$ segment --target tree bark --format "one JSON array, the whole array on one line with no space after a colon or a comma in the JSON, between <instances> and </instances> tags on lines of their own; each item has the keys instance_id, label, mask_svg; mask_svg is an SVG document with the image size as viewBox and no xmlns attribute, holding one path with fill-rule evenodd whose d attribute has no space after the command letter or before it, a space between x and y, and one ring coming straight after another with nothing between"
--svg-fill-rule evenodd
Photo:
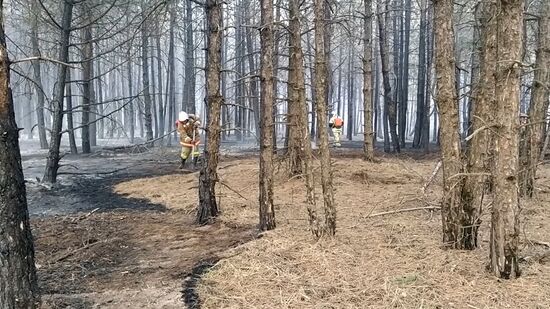
<instances>
[{"instance_id":1,"label":"tree bark","mask_svg":"<svg viewBox=\"0 0 550 309\"><path fill-rule=\"evenodd\" d=\"M519 221L519 211L518 181L517 174L518 170L519 140L518 132L519 126L519 104L521 72L522 41L523 29L523 0L500 0L496 3L499 9L497 15L497 54L496 83L495 89L497 106L495 120L496 124L495 145L494 201L492 210L490 246L491 270L497 276L503 278L514 278L520 276L518 263Z\"/></svg>"},{"instance_id":2,"label":"tree bark","mask_svg":"<svg viewBox=\"0 0 550 309\"><path fill-rule=\"evenodd\" d=\"M135 134L135 121L134 102L138 101L130 98L131 101L127 104L124 110L125 112L125 123L126 129L129 133L130 137L130 143L134 144ZM129 47L128 52L127 66L128 84L128 97L134 96L133 89L133 80L131 54L131 50Z\"/></svg>"},{"instance_id":3,"label":"tree bark","mask_svg":"<svg viewBox=\"0 0 550 309\"><path fill-rule=\"evenodd\" d=\"M150 93L149 70L149 57L148 53L149 43L149 33L148 26L149 22L147 19L145 8L145 5L142 6L142 14L143 22L141 26L141 47L142 69L142 75L143 95L144 99L143 112L145 132L145 137L147 141L153 140L152 118L152 114L151 107L152 105Z\"/></svg>"},{"instance_id":4,"label":"tree bark","mask_svg":"<svg viewBox=\"0 0 550 309\"><path fill-rule=\"evenodd\" d=\"M407 132L407 117L408 107L409 85L409 68L410 38L411 16L411 0L405 0L405 4L404 8L405 12L404 25L403 27L404 31L402 34L403 40L402 51L402 68L401 91L400 93L401 97L401 106L400 113L402 116L402 131L400 131L400 135L402 143L401 147L405 147L406 138Z\"/></svg>"},{"instance_id":5,"label":"tree bark","mask_svg":"<svg viewBox=\"0 0 550 309\"><path fill-rule=\"evenodd\" d=\"M541 4L542 7L539 19L538 36L538 48L536 54L536 60L534 78L531 93L531 100L528 112L529 122L524 130L525 136L523 139L525 142L524 156L520 159L522 171L520 173L520 192L523 196L532 197L534 192L536 172L541 158L541 152L544 140L546 118L546 113L549 107L550 85L550 2L546 1Z\"/></svg>"},{"instance_id":6,"label":"tree bark","mask_svg":"<svg viewBox=\"0 0 550 309\"><path fill-rule=\"evenodd\" d=\"M175 60L175 40L174 33L176 25L176 8L175 1L171 1L169 6L170 10L169 39L168 65L169 73L169 81L168 79L169 87L168 114L168 119L171 126L175 122L176 108L176 93ZM172 145L172 138L168 137L167 145Z\"/></svg>"},{"instance_id":7,"label":"tree bark","mask_svg":"<svg viewBox=\"0 0 550 309\"><path fill-rule=\"evenodd\" d=\"M481 44L480 62L480 76L478 82L474 84L473 94L471 104L473 104L473 116L471 128L471 134L476 133L468 143L466 168L468 173L477 175L491 172L489 151L491 146L490 140L492 139L491 128L483 129L484 127L493 123L493 114L496 108L494 97L494 80L496 36L495 5L489 1L484 0L480 4L480 19L479 23ZM477 231L481 222L480 218L484 199L488 190L488 178L484 176L469 176L465 180L462 196L464 206L465 218L463 235L464 239L464 246L468 249L476 248L478 244L477 237Z\"/></svg>"},{"instance_id":8,"label":"tree bark","mask_svg":"<svg viewBox=\"0 0 550 309\"><path fill-rule=\"evenodd\" d=\"M446 247L462 249L463 245L461 233L463 229L461 197L461 192L463 184L463 179L456 176L463 172L461 157L457 95L455 85L455 67L454 34L452 19L448 17L453 15L453 0L434 0L434 15L435 35L435 66L437 78L436 102L441 113L441 151L443 171L443 193L442 208L443 242Z\"/></svg>"},{"instance_id":9,"label":"tree bark","mask_svg":"<svg viewBox=\"0 0 550 309\"><path fill-rule=\"evenodd\" d=\"M373 104L372 97L372 42L372 0L364 0L364 38L363 73L363 101L364 123L364 160L369 161L374 161L374 136L372 119L373 121L373 113L372 108Z\"/></svg>"},{"instance_id":10,"label":"tree bark","mask_svg":"<svg viewBox=\"0 0 550 309\"><path fill-rule=\"evenodd\" d=\"M57 175L59 166L61 135L63 119L63 105L65 89L65 85L67 74L67 67L59 64L57 74L57 81L54 87L54 96L52 100L53 116L54 117L51 130L50 144L43 181L51 183L55 183L57 179ZM62 28L61 33L59 53L59 61L67 63L72 20L73 2L72 0L66 0L63 7Z\"/></svg>"},{"instance_id":11,"label":"tree bark","mask_svg":"<svg viewBox=\"0 0 550 309\"><path fill-rule=\"evenodd\" d=\"M220 113L223 102L223 98L220 93L221 56L222 34L223 30L220 26L222 23L222 3L218 0L206 0L205 7L205 13L207 20L206 30L207 36L206 61L206 93L207 119L208 125L206 131L207 135L205 144L204 157L205 161L200 172L199 181L199 206L196 220L198 224L206 224L219 213L215 192L215 187L218 180L217 169L219 157L220 135Z\"/></svg>"},{"instance_id":12,"label":"tree bark","mask_svg":"<svg viewBox=\"0 0 550 309\"><path fill-rule=\"evenodd\" d=\"M304 109L302 105L307 105L305 98L305 88L301 88L305 85L304 74L304 67L302 46L299 5L295 0L289 0L289 59L288 82L287 90L288 104L287 121L288 141L286 157L288 158L289 168L289 177L302 174L303 161L302 140L303 126L307 126L307 106L304 117L303 113ZM300 83L301 79L304 83Z\"/></svg>"},{"instance_id":13,"label":"tree bark","mask_svg":"<svg viewBox=\"0 0 550 309\"><path fill-rule=\"evenodd\" d=\"M193 23L192 4L192 0L186 0L186 13L185 22L186 26L185 33L185 63L184 68L185 72L184 91L184 101L186 105L186 109L189 113L196 114L195 103L195 86L196 82L194 65L195 67L194 50Z\"/></svg>"},{"instance_id":14,"label":"tree bark","mask_svg":"<svg viewBox=\"0 0 550 309\"><path fill-rule=\"evenodd\" d=\"M39 60L32 61L34 83L37 99L36 113L37 117L37 124L41 149L48 149L48 144L46 132L44 115L45 99L44 88L42 83L41 68L41 64ZM40 14L39 0L32 0L31 5L32 16L31 17L31 32L30 36L33 55L36 56L41 56L38 37L38 18Z\"/></svg>"},{"instance_id":15,"label":"tree bark","mask_svg":"<svg viewBox=\"0 0 550 309\"><path fill-rule=\"evenodd\" d=\"M70 69L67 69L67 80L69 81L66 85L66 100L67 120L67 127L68 131L70 148L71 154L78 154L78 151L75 138L73 116L72 92L72 87Z\"/></svg>"},{"instance_id":16,"label":"tree bark","mask_svg":"<svg viewBox=\"0 0 550 309\"><path fill-rule=\"evenodd\" d=\"M324 208L324 222L320 222L315 211L309 208L310 223L313 233L318 237L325 235L332 236L336 234L336 212L332 180L331 161L328 142L327 122L327 109L326 92L328 73L325 46L325 28L326 24L325 17L325 0L314 0L314 10L315 18L314 22L315 28L315 69L316 75L314 87L315 87L315 95L316 109L318 121L317 127L319 134L320 146L319 146L321 166L321 183L323 192Z\"/></svg>"},{"instance_id":17,"label":"tree bark","mask_svg":"<svg viewBox=\"0 0 550 309\"><path fill-rule=\"evenodd\" d=\"M388 13L383 13L382 4L378 3L378 13L379 39L382 70L384 90L384 110L389 123L389 128L394 152L400 152L400 145L397 133L396 104L392 97L392 92L389 73L390 69L387 36L385 22L386 17L383 16ZM385 144L385 150L387 153L389 149ZM387 12L388 5L386 3L386 9L383 11Z\"/></svg>"},{"instance_id":18,"label":"tree bark","mask_svg":"<svg viewBox=\"0 0 550 309\"><path fill-rule=\"evenodd\" d=\"M26 191L22 167L18 140L19 136L19 130L15 121L14 106L10 86L10 72L8 54L5 38L3 15L0 11L0 189L0 240L0 309L29 308L37 308L39 299L37 279L34 258L34 249L27 207ZM3 8L3 1L0 0L0 8Z\"/></svg>"},{"instance_id":19,"label":"tree bark","mask_svg":"<svg viewBox=\"0 0 550 309\"><path fill-rule=\"evenodd\" d=\"M82 68L82 98L81 139L82 153L91 153L91 127L90 123L91 119L90 115L91 107L93 103L92 94L92 82L93 68L92 63L93 59L92 38L91 25L88 25L81 30L81 36L84 43L81 50ZM88 23L91 19L89 16L90 9L85 6L84 4L83 9L85 17L84 22Z\"/></svg>"},{"instance_id":20,"label":"tree bark","mask_svg":"<svg viewBox=\"0 0 550 309\"><path fill-rule=\"evenodd\" d=\"M424 117L424 113L429 113L429 109L425 110L426 73L426 34L427 28L426 26L427 0L421 0L420 8L421 12L420 22L419 45L417 88L417 101L416 99L417 106L416 113L415 132L413 142L413 147L417 147L420 148L421 144L421 138L423 130Z\"/></svg>"},{"instance_id":21,"label":"tree bark","mask_svg":"<svg viewBox=\"0 0 550 309\"><path fill-rule=\"evenodd\" d=\"M260 112L261 118L260 131L261 129L260 152L259 195L259 204L260 230L264 231L274 229L276 225L273 201L273 146L272 142L273 126L273 117L272 119L274 101L273 84L274 77L273 60L274 43L273 30L273 0L261 0L261 24L263 25L260 31L261 45L261 70L260 74L261 84Z\"/></svg>"}]
</instances>

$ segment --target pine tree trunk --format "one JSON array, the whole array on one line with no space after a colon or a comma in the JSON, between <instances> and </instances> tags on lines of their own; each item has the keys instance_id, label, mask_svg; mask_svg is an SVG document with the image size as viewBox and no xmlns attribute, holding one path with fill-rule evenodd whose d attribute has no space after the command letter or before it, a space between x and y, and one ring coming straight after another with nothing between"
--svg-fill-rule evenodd
<instances>
[{"instance_id":1,"label":"pine tree trunk","mask_svg":"<svg viewBox=\"0 0 550 309\"><path fill-rule=\"evenodd\" d=\"M39 298L36 272L35 268L33 238L31 232L27 207L26 191L18 140L19 136L19 131L15 121L14 106L10 86L10 74L8 54L5 38L3 14L0 14L0 176L0 243L0 309L29 308L37 308ZM3 8L3 1L0 0L0 8Z\"/></svg>"},{"instance_id":2,"label":"pine tree trunk","mask_svg":"<svg viewBox=\"0 0 550 309\"><path fill-rule=\"evenodd\" d=\"M220 135L220 115L223 98L220 93L221 56L222 34L223 30L220 26L222 23L222 3L218 0L206 0L205 7L205 13L207 20L206 77L206 86L207 126L206 132L207 134L204 153L204 161L199 178L199 204L197 216L197 224L206 224L219 213L215 192L215 185L218 180L217 169L219 157Z\"/></svg>"},{"instance_id":3,"label":"pine tree trunk","mask_svg":"<svg viewBox=\"0 0 550 309\"><path fill-rule=\"evenodd\" d=\"M41 64L39 60L32 61L34 83L37 99L36 113L37 117L37 124L41 149L48 149L48 144L46 131L44 114L45 100L44 88L42 83ZM38 37L38 18L40 13L39 0L32 0L31 30L30 37L32 48L33 56L40 56L40 51Z\"/></svg>"},{"instance_id":4,"label":"pine tree trunk","mask_svg":"<svg viewBox=\"0 0 550 309\"><path fill-rule=\"evenodd\" d=\"M354 48L350 48L350 52L348 60L348 92L347 90L348 98L347 97L348 108L347 110L348 114L346 123L347 129L347 138L351 141L353 137L354 112L354 81L353 70Z\"/></svg>"},{"instance_id":5,"label":"pine tree trunk","mask_svg":"<svg viewBox=\"0 0 550 309\"><path fill-rule=\"evenodd\" d=\"M157 90L158 94L156 94L158 102L159 124L159 136L164 136L166 130L171 131L173 124L169 123L167 127L166 118L165 102L163 102L163 78L162 61L161 38L161 31L160 26L157 26L157 35L155 39L157 56ZM185 97L181 103L185 104Z\"/></svg>"},{"instance_id":6,"label":"pine tree trunk","mask_svg":"<svg viewBox=\"0 0 550 309\"><path fill-rule=\"evenodd\" d=\"M405 13L404 24L403 28L404 32L402 35L403 36L402 57L402 71L401 96L401 100L402 104L401 113L403 118L402 121L402 132L401 130L400 135L402 142L402 147L405 147L405 144L407 132L407 116L408 108L409 86L409 61L410 45L411 9L411 0L405 0L405 8L404 6Z\"/></svg>"},{"instance_id":7,"label":"pine tree trunk","mask_svg":"<svg viewBox=\"0 0 550 309\"><path fill-rule=\"evenodd\" d=\"M332 236L336 234L336 212L332 180L331 161L328 142L327 122L327 112L326 91L328 74L327 69L327 62L325 48L325 25L326 27L325 14L325 0L315 0L314 5L315 21L314 19L315 31L315 68L316 76L314 85L316 98L315 97L318 124L317 127L319 134L320 144L319 148L321 165L321 183L323 192L324 208L324 222L320 222L318 216L314 211L310 210L310 222L313 233L318 237L323 235Z\"/></svg>"},{"instance_id":8,"label":"pine tree trunk","mask_svg":"<svg viewBox=\"0 0 550 309\"><path fill-rule=\"evenodd\" d=\"M520 159L522 171L520 173L520 193L525 196L532 197L534 192L536 174L539 162L541 158L541 152L544 140L546 118L546 114L549 104L550 88L550 2L546 1L541 4L541 11L539 20L538 37L538 48L536 54L536 60L534 78L531 93L531 103L528 111L529 119L529 123L525 129L525 155Z\"/></svg>"},{"instance_id":9,"label":"pine tree trunk","mask_svg":"<svg viewBox=\"0 0 550 309\"><path fill-rule=\"evenodd\" d=\"M78 154L78 151L75 138L74 126L73 115L72 92L72 87L70 69L67 69L67 73L66 94L66 99L67 121L67 127L68 131L70 148L71 154Z\"/></svg>"},{"instance_id":10,"label":"pine tree trunk","mask_svg":"<svg viewBox=\"0 0 550 309\"><path fill-rule=\"evenodd\" d=\"M104 109L103 102L104 98L103 93L103 77L101 69L101 62L99 59L96 68L97 66L97 74L98 78L96 79L98 99L98 103L102 103L97 105L98 111L98 115L104 115ZM105 119L100 119L99 121L98 132L98 138L100 139L104 139L105 125ZM119 84L119 88L123 85Z\"/></svg>"},{"instance_id":11,"label":"pine tree trunk","mask_svg":"<svg viewBox=\"0 0 550 309\"><path fill-rule=\"evenodd\" d=\"M82 100L81 139L82 153L91 153L91 136L90 123L91 119L90 114L92 101L92 84L91 82L93 73L92 62L93 55L92 46L92 38L91 25L89 25L81 30L81 35L83 43L81 54L82 62ZM89 20L88 15L89 9L83 7L86 16L85 21Z\"/></svg>"},{"instance_id":12,"label":"pine tree trunk","mask_svg":"<svg viewBox=\"0 0 550 309\"><path fill-rule=\"evenodd\" d=\"M149 35L148 26L149 22L147 18L144 5L142 11L143 22L141 26L141 38L142 78L144 104L143 107L143 114L139 116L144 116L145 137L148 142L153 139L152 116L152 105L150 93L149 70L149 57L148 53L149 43Z\"/></svg>"},{"instance_id":13,"label":"pine tree trunk","mask_svg":"<svg viewBox=\"0 0 550 309\"><path fill-rule=\"evenodd\" d=\"M273 62L274 39L273 34L273 0L261 0L261 23L263 26L260 31L261 45L261 69L260 73L261 85L261 97L260 107L261 121L260 162L259 185L259 204L260 230L264 231L274 229L276 225L273 201L273 148L272 139L273 121L272 117L274 101L273 84L274 75Z\"/></svg>"},{"instance_id":14,"label":"pine tree trunk","mask_svg":"<svg viewBox=\"0 0 550 309\"><path fill-rule=\"evenodd\" d=\"M442 208L443 242L446 247L462 249L463 245L461 233L463 228L462 217L461 192L463 184L463 178L456 176L463 171L461 157L458 106L455 84L455 67L454 34L452 19L448 17L453 15L453 0L436 0L433 2L434 8L434 15L435 35L435 66L437 78L436 102L441 113L441 152L443 168L443 193Z\"/></svg>"},{"instance_id":15,"label":"pine tree trunk","mask_svg":"<svg viewBox=\"0 0 550 309\"><path fill-rule=\"evenodd\" d=\"M188 112L194 114L196 113L195 104L195 85L196 83L194 67L195 67L194 50L193 23L192 4L192 0L186 0L185 35L185 64L184 99L184 103Z\"/></svg>"},{"instance_id":16,"label":"pine tree trunk","mask_svg":"<svg viewBox=\"0 0 550 309\"><path fill-rule=\"evenodd\" d=\"M129 132L130 142L132 145L134 143L135 135L135 120L134 103L138 100L130 98L130 102L126 106L124 110L125 112L125 122L126 130ZM133 78L132 69L131 52L129 47L128 54L127 64L128 84L128 97L134 96L133 89Z\"/></svg>"},{"instance_id":17,"label":"pine tree trunk","mask_svg":"<svg viewBox=\"0 0 550 309\"><path fill-rule=\"evenodd\" d=\"M397 135L396 102L393 100L389 74L390 70L389 57L388 50L389 50L386 33L386 26L384 20L388 20L382 12L382 4L378 3L378 18L380 53L381 57L382 71L384 90L384 109L389 125L389 133L390 133L394 152L400 152L400 146L399 139ZM389 153L389 143L386 142L386 138L390 138L385 131L385 151ZM387 12L387 3L384 11ZM383 124L387 125L386 122Z\"/></svg>"},{"instance_id":18,"label":"pine tree trunk","mask_svg":"<svg viewBox=\"0 0 550 309\"><path fill-rule=\"evenodd\" d=\"M425 93L426 87L426 34L427 30L426 23L427 0L421 0L421 9L419 41L418 46L419 46L417 88L417 96L416 105L417 103L416 115L415 132L413 142L413 147L420 149L422 133L424 132L423 127L425 113L429 113L429 108L425 111L426 99Z\"/></svg>"},{"instance_id":19,"label":"pine tree trunk","mask_svg":"<svg viewBox=\"0 0 550 309\"><path fill-rule=\"evenodd\" d=\"M304 72L303 55L301 43L301 29L299 15L299 4L294 0L289 0L289 52L288 87L287 85L288 97L287 129L288 131L288 143L286 156L289 163L289 177L302 174L303 172L302 168L303 166L302 161L303 155L302 148L303 130L302 126L307 126L307 106L305 118L302 114L304 110L302 105L308 102L302 101L302 90L305 96L305 89L302 89L303 84L300 84L300 80L304 80L303 76Z\"/></svg>"},{"instance_id":20,"label":"pine tree trunk","mask_svg":"<svg viewBox=\"0 0 550 309\"><path fill-rule=\"evenodd\" d=\"M54 117L51 129L50 146L46 163L45 172L43 178L43 182L55 183L57 179L57 175L59 166L61 135L63 119L63 101L65 90L65 85L67 74L67 67L59 64L57 74L57 81L54 87L54 96L52 100L53 116ZM59 60L66 63L68 60L68 53L71 29L73 2L70 0L64 2L63 11L62 26L59 53Z\"/></svg>"},{"instance_id":21,"label":"pine tree trunk","mask_svg":"<svg viewBox=\"0 0 550 309\"><path fill-rule=\"evenodd\" d=\"M372 96L372 65L373 67L372 58L372 0L364 0L364 38L363 73L363 101L364 123L364 160L369 161L374 161L374 136L372 118L373 120L373 113L372 109L373 105Z\"/></svg>"},{"instance_id":22,"label":"pine tree trunk","mask_svg":"<svg viewBox=\"0 0 550 309\"><path fill-rule=\"evenodd\" d=\"M467 153L467 172L477 176L469 176L465 180L462 196L466 222L463 234L466 249L472 249L478 246L477 231L481 222L479 218L488 187L488 177L479 175L491 172L489 151L492 137L491 128L483 129L487 124L493 123L493 114L496 108L494 98L494 70L496 65L495 61L496 25L494 17L495 11L495 5L488 1L483 0L479 5L480 17L479 23L481 44L480 58L481 62L480 77L474 87L472 98L473 114L471 133L476 132L469 142Z\"/></svg>"},{"instance_id":23,"label":"pine tree trunk","mask_svg":"<svg viewBox=\"0 0 550 309\"><path fill-rule=\"evenodd\" d=\"M520 276L518 263L519 222L519 203L517 174L518 170L519 140L518 132L519 126L519 105L520 85L522 46L523 0L500 0L496 3L499 9L497 15L497 54L496 83L495 91L497 108L495 112L496 131L495 136L496 143L495 148L494 198L492 212L490 247L491 269L496 276L503 278L514 278Z\"/></svg>"},{"instance_id":24,"label":"pine tree trunk","mask_svg":"<svg viewBox=\"0 0 550 309\"><path fill-rule=\"evenodd\" d=\"M175 61L175 39L176 15L176 7L174 1L170 1L170 6L169 43L168 62L169 78L168 82L169 86L169 90L168 111L168 119L171 126L175 122L176 108L176 93ZM172 139L169 135L167 142L167 145L172 145Z\"/></svg>"}]
</instances>

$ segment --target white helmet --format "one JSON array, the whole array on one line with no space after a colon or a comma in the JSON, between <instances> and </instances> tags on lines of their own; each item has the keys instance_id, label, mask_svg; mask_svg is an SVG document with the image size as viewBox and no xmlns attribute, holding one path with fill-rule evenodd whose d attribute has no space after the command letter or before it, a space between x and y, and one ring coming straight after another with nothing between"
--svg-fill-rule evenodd
<instances>
[{"instance_id":1,"label":"white helmet","mask_svg":"<svg viewBox=\"0 0 550 309\"><path fill-rule=\"evenodd\" d=\"M179 112L179 116L178 120L182 122L188 120L189 118L188 114L186 112L182 111Z\"/></svg>"}]
</instances>

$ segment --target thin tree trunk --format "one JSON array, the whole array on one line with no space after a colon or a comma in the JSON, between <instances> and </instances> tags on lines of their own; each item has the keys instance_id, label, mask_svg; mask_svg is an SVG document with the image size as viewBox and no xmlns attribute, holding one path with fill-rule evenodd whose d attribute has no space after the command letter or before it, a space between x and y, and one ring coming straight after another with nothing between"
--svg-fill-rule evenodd
<instances>
[{"instance_id":1,"label":"thin tree trunk","mask_svg":"<svg viewBox=\"0 0 550 309\"><path fill-rule=\"evenodd\" d=\"M70 69L67 69L67 80L69 81L66 85L66 99L67 121L67 127L68 131L70 148L71 154L77 154L78 152L75 137L73 117L72 91L72 87Z\"/></svg>"},{"instance_id":2,"label":"thin tree trunk","mask_svg":"<svg viewBox=\"0 0 550 309\"><path fill-rule=\"evenodd\" d=\"M144 102L143 108L144 110L142 115L139 115L144 117L145 137L147 141L153 140L153 135L151 107L152 105L150 93L149 72L149 57L148 53L149 43L149 39L148 26L149 22L146 15L145 8L145 4L142 7L142 12L143 22L141 26L141 39L142 77L143 92Z\"/></svg>"},{"instance_id":3,"label":"thin tree trunk","mask_svg":"<svg viewBox=\"0 0 550 309\"><path fill-rule=\"evenodd\" d=\"M427 23L426 18L427 4L427 0L421 0L421 13L420 22L419 45L419 54L418 59L419 59L417 83L417 102L415 130L413 143L413 147L421 147L421 136L424 131L423 128L425 113L429 113L429 109L425 111L426 99L425 91L426 89L426 41Z\"/></svg>"},{"instance_id":4,"label":"thin tree trunk","mask_svg":"<svg viewBox=\"0 0 550 309\"><path fill-rule=\"evenodd\" d=\"M259 86L257 81L254 77L250 82L251 95L250 104L254 111L255 125L255 130L256 134L260 134L260 123L259 90ZM256 70L256 63L254 57L254 47L251 29L247 27L246 34L246 40L249 68L252 75Z\"/></svg>"},{"instance_id":5,"label":"thin tree trunk","mask_svg":"<svg viewBox=\"0 0 550 309\"><path fill-rule=\"evenodd\" d=\"M260 162L259 185L259 202L260 230L264 231L274 229L276 225L273 201L273 146L272 142L273 118L272 119L274 101L273 84L274 77L273 60L274 53L273 22L273 0L261 0L261 23L263 26L260 31L261 45L261 70L260 74L261 84L261 96L260 111L261 117Z\"/></svg>"},{"instance_id":6,"label":"thin tree trunk","mask_svg":"<svg viewBox=\"0 0 550 309\"><path fill-rule=\"evenodd\" d=\"M160 26L157 26L156 44L157 60L157 93L158 91L157 98L158 102L159 124L158 129L159 127L159 136L164 136L167 127L169 132L172 125L170 122L166 127L166 111L164 107L163 96L163 78L161 44L161 33ZM183 104L186 102L184 97Z\"/></svg>"},{"instance_id":7,"label":"thin tree trunk","mask_svg":"<svg viewBox=\"0 0 550 309\"><path fill-rule=\"evenodd\" d=\"M53 116L54 117L51 129L50 146L46 163L45 172L43 178L43 182L55 183L57 179L57 175L59 166L61 135L63 119L63 101L65 90L65 85L67 73L67 67L63 65L58 65L57 80L54 87L54 96L52 100ZM68 60L68 53L71 29L73 5L72 0L68 0L64 2L63 11L62 26L59 53L59 60L66 63Z\"/></svg>"},{"instance_id":8,"label":"thin tree trunk","mask_svg":"<svg viewBox=\"0 0 550 309\"><path fill-rule=\"evenodd\" d=\"M125 120L126 130L129 131L130 137L130 143L134 144L135 134L135 119L134 104L137 100L130 98L131 102L128 103L125 108ZM127 64L128 84L128 96L130 97L134 95L133 90L133 77L132 70L131 51L129 47L128 54Z\"/></svg>"},{"instance_id":9,"label":"thin tree trunk","mask_svg":"<svg viewBox=\"0 0 550 309\"><path fill-rule=\"evenodd\" d=\"M503 278L514 278L520 276L519 269L518 245L520 232L519 227L519 203L517 174L518 170L519 140L518 131L519 125L520 83L521 68L522 44L523 0L500 0L496 3L499 9L497 16L497 54L496 83L495 89L497 105L495 120L497 126L495 136L496 143L495 152L494 195L491 222L490 253L491 261L491 269L495 276Z\"/></svg>"},{"instance_id":10,"label":"thin tree trunk","mask_svg":"<svg viewBox=\"0 0 550 309\"><path fill-rule=\"evenodd\" d=\"M33 238L29 221L25 186L18 140L19 136L19 130L15 121L14 106L10 86L10 72L8 54L5 38L3 14L0 10L0 130L1 134L0 145L0 212L0 309L29 308L37 308L39 297L34 255ZM3 1L0 0L0 8L3 8Z\"/></svg>"},{"instance_id":11,"label":"thin tree trunk","mask_svg":"<svg viewBox=\"0 0 550 309\"><path fill-rule=\"evenodd\" d=\"M400 148L399 139L397 135L396 106L396 102L393 101L389 73L390 68L389 61L388 46L386 34L386 29L384 19L386 19L382 10L382 4L378 3L378 22L380 39L379 39L382 68L383 81L384 87L384 108L389 124L389 129L391 136L394 152L400 152ZM385 151L390 150L386 148L386 141L385 144ZM386 13L388 7L386 3Z\"/></svg>"},{"instance_id":12,"label":"thin tree trunk","mask_svg":"<svg viewBox=\"0 0 550 309\"><path fill-rule=\"evenodd\" d=\"M36 113L37 117L37 124L41 149L48 149L48 144L46 132L44 115L45 99L44 88L42 83L41 68L41 64L39 60L32 61L34 83L37 99ZM31 32L30 36L33 55L38 56L40 55L40 51L38 37L38 18L40 13L39 0L32 0L32 4L31 12L32 10L31 23Z\"/></svg>"},{"instance_id":13,"label":"thin tree trunk","mask_svg":"<svg viewBox=\"0 0 550 309\"><path fill-rule=\"evenodd\" d=\"M364 38L363 73L363 101L364 123L364 160L369 161L374 161L374 137L372 120L373 116L372 105L373 107L372 94L372 34L372 0L364 0Z\"/></svg>"},{"instance_id":14,"label":"thin tree trunk","mask_svg":"<svg viewBox=\"0 0 550 309\"><path fill-rule=\"evenodd\" d=\"M316 106L320 144L319 148L320 152L321 170L321 183L323 192L324 208L324 222L320 222L317 214L313 209L309 208L310 223L313 233L318 237L323 235L332 236L336 234L336 212L332 180L331 162L328 141L328 134L326 126L327 122L327 112L326 91L328 74L327 69L326 46L325 25L326 27L325 14L325 0L314 0L315 26L315 70L316 74L315 83Z\"/></svg>"},{"instance_id":15,"label":"thin tree trunk","mask_svg":"<svg viewBox=\"0 0 550 309\"><path fill-rule=\"evenodd\" d=\"M185 66L184 97L184 101L186 105L185 109L192 114L196 114L195 101L195 88L196 80L195 75L194 42L193 31L193 27L192 0L186 0L186 13L185 22L186 26L185 33Z\"/></svg>"},{"instance_id":16,"label":"thin tree trunk","mask_svg":"<svg viewBox=\"0 0 550 309\"><path fill-rule=\"evenodd\" d=\"M354 52L354 48L350 48L350 52L348 61L348 100L347 98L348 104L348 111L347 109L348 114L346 126L347 126L347 136L348 140L352 141L353 137L354 117L354 87L355 89L354 83L353 66Z\"/></svg>"},{"instance_id":17,"label":"thin tree trunk","mask_svg":"<svg viewBox=\"0 0 550 309\"><path fill-rule=\"evenodd\" d=\"M217 169L219 157L220 135L220 128L219 124L221 107L223 103L223 98L220 93L221 56L222 34L223 29L219 26L222 24L222 3L218 0L206 0L205 7L205 13L207 20L206 77L206 98L208 126L204 155L204 161L199 178L199 206L197 214L197 223L201 224L205 224L218 215L218 207L215 192L215 185L218 180Z\"/></svg>"},{"instance_id":18,"label":"thin tree trunk","mask_svg":"<svg viewBox=\"0 0 550 309\"><path fill-rule=\"evenodd\" d=\"M168 114L168 118L170 125L173 125L175 118L176 113L175 109L176 107L176 98L175 94L176 88L175 65L175 40L174 33L176 25L176 9L175 2L171 0L170 5L169 44L168 60L169 80L168 79L169 86ZM168 137L167 145L172 145L172 138Z\"/></svg>"},{"instance_id":19,"label":"thin tree trunk","mask_svg":"<svg viewBox=\"0 0 550 309\"><path fill-rule=\"evenodd\" d=\"M91 119L90 115L91 109L91 105L93 104L92 95L92 77L93 73L92 60L93 56L92 43L92 38L91 25L89 25L81 30L82 41L84 42L81 53L82 63L82 100L81 139L82 153L91 153L91 130L90 125ZM88 15L89 9L84 6L83 9L86 17L84 19L86 22L91 19Z\"/></svg>"},{"instance_id":20,"label":"thin tree trunk","mask_svg":"<svg viewBox=\"0 0 550 309\"><path fill-rule=\"evenodd\" d=\"M102 61L98 60L97 67L97 74L98 78L96 80L97 89L98 93L98 103L97 107L98 109L98 113L100 116L104 115L104 109L103 102L104 98L103 93L103 79L101 69L101 62ZM100 139L104 139L105 119L100 119L99 121L98 138ZM119 84L119 87L122 87L122 84Z\"/></svg>"},{"instance_id":21,"label":"thin tree trunk","mask_svg":"<svg viewBox=\"0 0 550 309\"><path fill-rule=\"evenodd\" d=\"M541 158L541 152L544 140L546 118L546 114L549 105L550 87L550 2L546 1L541 4L541 13L539 18L538 37L538 47L537 51L534 78L531 93L531 103L528 111L529 119L529 123L525 129L525 146L524 157L520 158L521 166L523 170L520 174L520 193L525 196L532 197L534 192L536 174L539 162Z\"/></svg>"},{"instance_id":22,"label":"thin tree trunk","mask_svg":"<svg viewBox=\"0 0 550 309\"><path fill-rule=\"evenodd\" d=\"M402 106L400 111L402 119L402 130L400 131L400 135L402 143L402 147L406 147L405 146L407 131L407 120L409 88L409 68L410 38L411 16L411 0L405 0L405 6L404 8L405 12L404 25L402 29L404 29L404 33L402 33L403 40L402 53L402 64L401 95L401 102Z\"/></svg>"}]
</instances>

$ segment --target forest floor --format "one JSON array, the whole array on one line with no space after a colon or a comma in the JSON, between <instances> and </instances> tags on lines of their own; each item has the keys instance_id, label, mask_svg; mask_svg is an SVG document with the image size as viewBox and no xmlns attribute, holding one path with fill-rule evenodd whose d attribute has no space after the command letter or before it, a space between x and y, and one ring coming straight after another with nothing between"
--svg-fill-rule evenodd
<instances>
[{"instance_id":1,"label":"forest floor","mask_svg":"<svg viewBox=\"0 0 550 309\"><path fill-rule=\"evenodd\" d=\"M158 149L144 153L122 153L99 151L87 157L66 157L64 170L74 174L62 175L61 186L50 188L31 181L41 169L38 156L24 156L33 233L36 239L36 256L44 308L179 308L190 307L213 308L550 308L550 210L550 167L542 165L535 199L523 202L521 238L522 276L519 280L499 281L485 270L488 259L489 211L485 212L480 233L480 248L471 252L442 250L440 212L432 208L438 205L441 189L440 175L424 190L437 163L437 153L423 155L409 150L399 155L378 154L379 162L367 163L360 160L360 150L350 144L348 149L333 150L334 180L338 217L337 236L333 239L314 240L308 230L303 181L299 178L287 179L284 162L276 162L275 197L277 229L257 235L257 208L258 160L253 152L233 151L221 157L218 190L222 215L213 225L201 227L193 225L197 196L197 172L177 170L177 150L173 148ZM373 216L384 212L421 207L430 209Z\"/></svg>"}]
</instances>

